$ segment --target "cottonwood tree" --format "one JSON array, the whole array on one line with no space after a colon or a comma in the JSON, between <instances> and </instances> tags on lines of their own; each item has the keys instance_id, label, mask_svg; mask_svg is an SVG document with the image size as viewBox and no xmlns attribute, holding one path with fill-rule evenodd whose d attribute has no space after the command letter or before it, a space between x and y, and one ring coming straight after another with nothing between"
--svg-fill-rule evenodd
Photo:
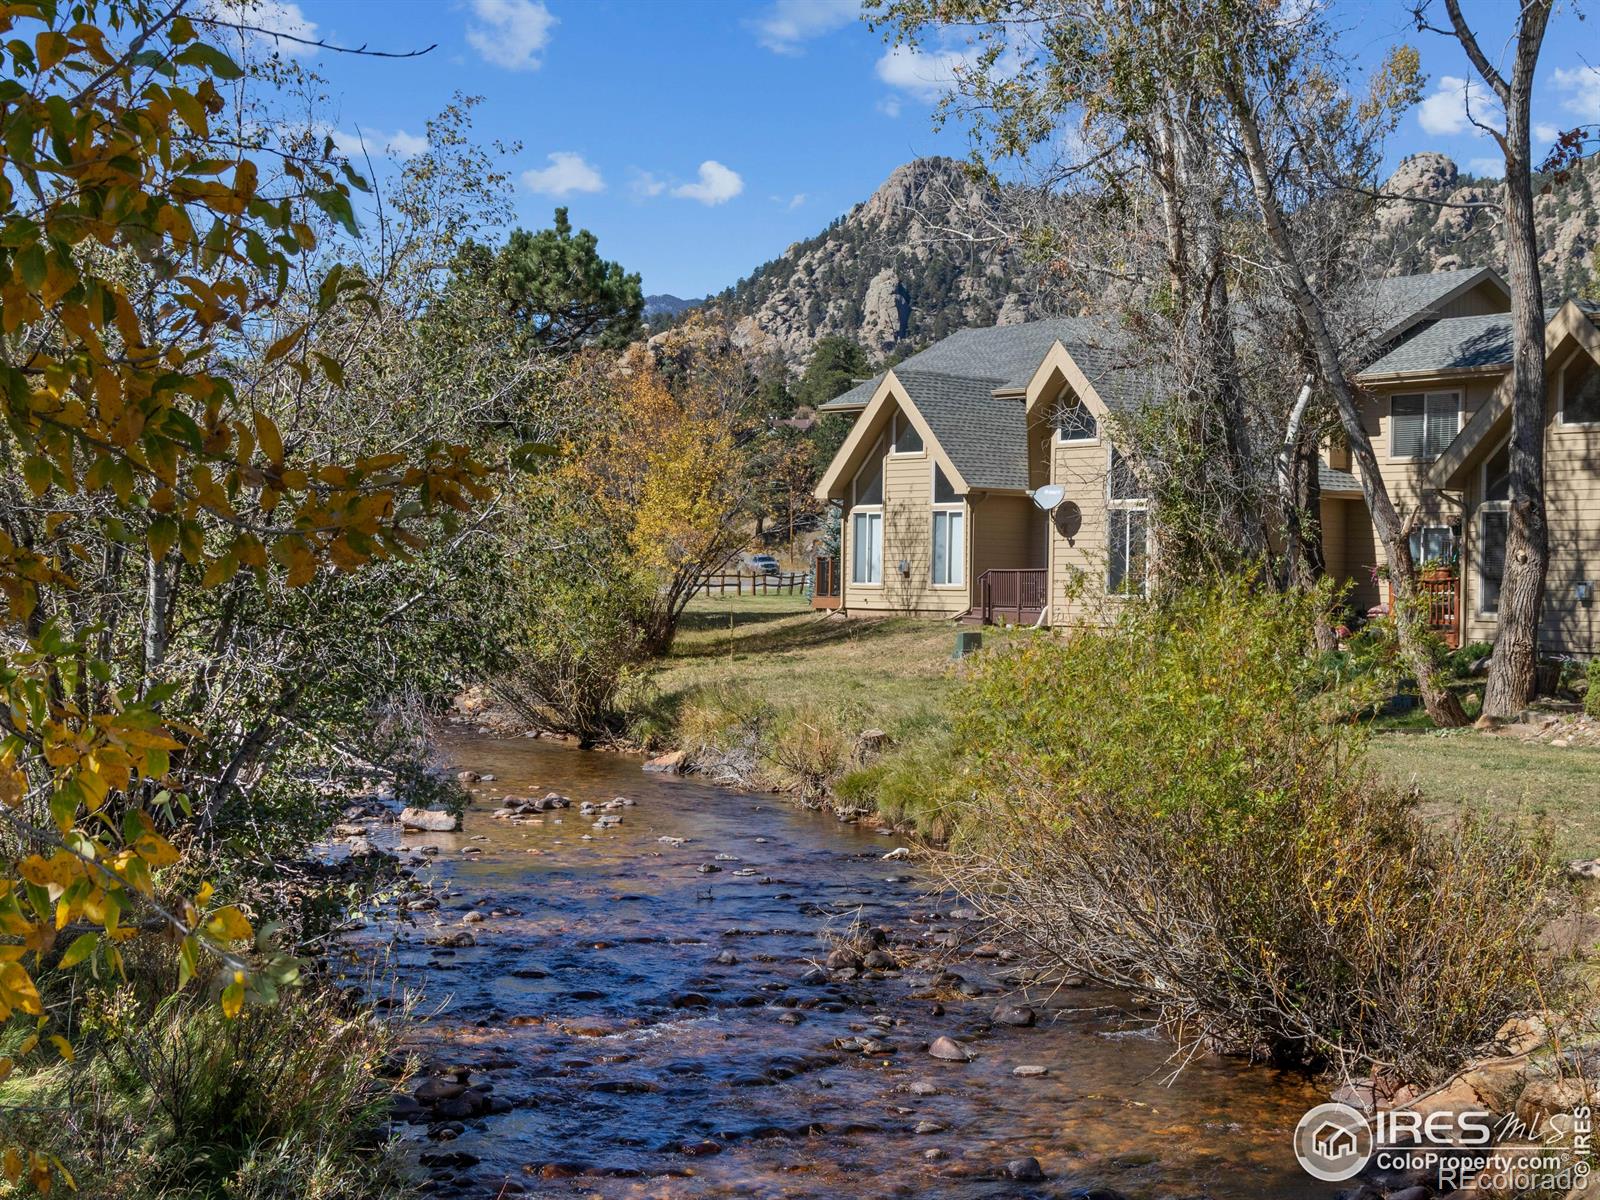
<instances>
[{"instance_id":1,"label":"cottonwood tree","mask_svg":"<svg viewBox=\"0 0 1600 1200\"><path fill-rule=\"evenodd\" d=\"M1251 391L1239 364L1229 179L1207 145L1218 100L1199 84L1196 65L1175 41L1180 31L1151 5L1078 0L880 0L871 7L900 40L914 42L953 25L965 29L979 46L975 60L956 71L956 87L940 111L970 121L978 154L988 166L1010 159L1031 165L1035 177L1023 198L1035 211L1009 234L1047 260L1053 273L1079 276L1082 292L1116 308L1105 340L1128 368L1150 368L1164 380L1159 418L1126 430L1161 515L1164 561L1182 573L1184 563L1215 570L1265 558L1269 547L1262 493L1274 445L1257 446Z\"/></svg>"},{"instance_id":2,"label":"cottonwood tree","mask_svg":"<svg viewBox=\"0 0 1600 1200\"><path fill-rule=\"evenodd\" d=\"M1505 41L1512 57L1508 73L1490 59L1457 0L1442 0L1449 24L1442 28L1431 22L1431 4L1423 0L1412 7L1418 29L1441 33L1457 41L1500 108L1498 123L1492 110L1468 113L1475 126L1491 135L1502 152L1505 165L1502 195L1507 261L1507 281L1511 291L1513 340L1511 431L1509 446L1509 517L1495 639L1483 701L1484 714L1504 718L1520 711L1534 690L1549 550L1544 484L1545 366L1545 307L1540 272L1532 177L1535 169L1530 144L1532 93L1543 40L1553 8L1553 0L1526 0L1516 7L1512 35Z\"/></svg>"},{"instance_id":3,"label":"cottonwood tree","mask_svg":"<svg viewBox=\"0 0 1600 1200\"><path fill-rule=\"evenodd\" d=\"M1244 437L1250 423L1229 282L1254 276L1265 298L1292 312L1305 358L1314 363L1358 463L1369 508L1390 562L1397 629L1407 665L1417 675L1428 712L1442 725L1465 721L1458 700L1438 683L1420 607L1408 533L1381 478L1349 375L1358 365L1329 310L1338 274L1312 276L1310 264L1326 267L1317 246L1330 201L1356 183L1370 188L1374 144L1416 94L1415 58L1401 50L1377 73L1371 94L1358 101L1342 88L1331 36L1320 11L1225 3L1178 4L1173 0L886 0L876 8L904 38L953 24L966 27L982 48L972 64L957 71L957 90L943 111L967 113L981 150L1022 158L1044 152L1058 164L1042 185L1058 191L1091 179L1101 209L1138 214L1140 204L1155 208L1158 237L1127 238L1128 246L1154 245L1165 258L1159 274L1133 253L1108 257L1111 273L1150 312L1172 314L1173 343L1190 351L1162 356L1190 421L1175 429L1170 444L1192 462L1223 464L1216 476L1199 475L1200 511L1226 497L1240 527L1264 531L1260 491L1273 472ZM1305 422L1290 458L1306 464L1317 423ZM1295 381L1267 429L1289 430ZM1084 258L1069 232L1053 234L1069 264ZM1235 538L1248 557L1264 544L1263 535ZM1230 525L1213 521L1202 546ZM1149 342L1151 330L1132 322L1133 333ZM1197 456L1193 446L1218 448Z\"/></svg>"}]
</instances>

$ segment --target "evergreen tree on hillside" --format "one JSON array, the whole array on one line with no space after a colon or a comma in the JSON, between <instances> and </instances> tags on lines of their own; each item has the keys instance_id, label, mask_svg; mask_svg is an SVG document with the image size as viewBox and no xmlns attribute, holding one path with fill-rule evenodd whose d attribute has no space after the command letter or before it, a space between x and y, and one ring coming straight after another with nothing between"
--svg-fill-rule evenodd
<instances>
[{"instance_id":1,"label":"evergreen tree on hillside","mask_svg":"<svg viewBox=\"0 0 1600 1200\"><path fill-rule=\"evenodd\" d=\"M794 390L795 399L799 404L816 408L849 390L857 381L870 375L871 367L866 351L853 339L840 335L831 335L818 339L811 361Z\"/></svg>"}]
</instances>

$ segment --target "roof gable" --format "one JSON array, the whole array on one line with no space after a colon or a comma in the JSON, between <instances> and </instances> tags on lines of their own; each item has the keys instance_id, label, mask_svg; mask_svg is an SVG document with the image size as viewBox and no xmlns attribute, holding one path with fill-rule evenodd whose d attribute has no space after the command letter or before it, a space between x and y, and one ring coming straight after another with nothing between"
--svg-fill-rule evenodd
<instances>
[{"instance_id":1,"label":"roof gable","mask_svg":"<svg viewBox=\"0 0 1600 1200\"><path fill-rule=\"evenodd\" d=\"M1467 474L1487 447L1498 444L1501 434L1509 428L1514 379L1508 371L1493 393L1429 469L1425 482L1431 489L1461 488ZM1597 323L1597 314L1588 306L1568 299L1548 322L1545 332L1545 350L1547 369L1551 356L1571 337L1600 361L1600 327Z\"/></svg>"}]
</instances>

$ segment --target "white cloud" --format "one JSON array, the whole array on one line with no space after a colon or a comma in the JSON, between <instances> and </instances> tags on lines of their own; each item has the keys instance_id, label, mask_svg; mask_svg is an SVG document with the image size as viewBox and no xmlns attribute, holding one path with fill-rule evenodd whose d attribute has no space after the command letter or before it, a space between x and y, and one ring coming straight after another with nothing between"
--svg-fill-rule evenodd
<instances>
[{"instance_id":1,"label":"white cloud","mask_svg":"<svg viewBox=\"0 0 1600 1200\"><path fill-rule=\"evenodd\" d=\"M1470 174L1487 179L1502 179L1505 171L1504 159L1495 157L1476 157L1468 160L1467 167Z\"/></svg>"},{"instance_id":2,"label":"white cloud","mask_svg":"<svg viewBox=\"0 0 1600 1200\"><path fill-rule=\"evenodd\" d=\"M1600 122L1600 67L1585 66L1574 68L1558 68L1553 72L1552 83L1560 91L1566 94L1562 101L1562 109L1577 116L1582 123Z\"/></svg>"},{"instance_id":3,"label":"white cloud","mask_svg":"<svg viewBox=\"0 0 1600 1200\"><path fill-rule=\"evenodd\" d=\"M876 106L880 113L892 119L900 116L902 109L902 103L900 97L893 95L888 95L879 100Z\"/></svg>"},{"instance_id":4,"label":"white cloud","mask_svg":"<svg viewBox=\"0 0 1600 1200\"><path fill-rule=\"evenodd\" d=\"M430 148L426 136L412 134L402 129L387 133L372 128L353 132L330 130L328 136L332 137L336 150L358 164L369 155L405 159L424 153Z\"/></svg>"},{"instance_id":5,"label":"white cloud","mask_svg":"<svg viewBox=\"0 0 1600 1200\"><path fill-rule=\"evenodd\" d=\"M788 201L787 208L791 211L803 206L807 201L807 194L803 193L797 193Z\"/></svg>"},{"instance_id":6,"label":"white cloud","mask_svg":"<svg viewBox=\"0 0 1600 1200\"><path fill-rule=\"evenodd\" d=\"M950 50L923 52L904 44L889 49L876 63L876 74L881 81L924 101L937 100L954 87L958 69L974 64L978 56L978 50Z\"/></svg>"},{"instance_id":7,"label":"white cloud","mask_svg":"<svg viewBox=\"0 0 1600 1200\"><path fill-rule=\"evenodd\" d=\"M860 12L860 0L774 0L770 8L761 16L747 23L755 30L759 44L777 53L793 55L802 53L805 42L843 27L856 19Z\"/></svg>"},{"instance_id":8,"label":"white cloud","mask_svg":"<svg viewBox=\"0 0 1600 1200\"><path fill-rule=\"evenodd\" d=\"M642 170L635 170L629 187L638 198L650 198L658 196L666 189L667 184L651 172Z\"/></svg>"},{"instance_id":9,"label":"white cloud","mask_svg":"<svg viewBox=\"0 0 1600 1200\"><path fill-rule=\"evenodd\" d=\"M563 151L550 153L547 158L551 165L546 169L524 171L521 177L523 184L536 194L560 197L575 193L597 193L603 191L605 186L600 172L576 152Z\"/></svg>"},{"instance_id":10,"label":"white cloud","mask_svg":"<svg viewBox=\"0 0 1600 1200\"><path fill-rule=\"evenodd\" d=\"M1558 126L1542 123L1538 123L1533 126L1532 134L1535 141L1539 143L1553 143L1560 135L1561 131Z\"/></svg>"},{"instance_id":11,"label":"white cloud","mask_svg":"<svg viewBox=\"0 0 1600 1200\"><path fill-rule=\"evenodd\" d=\"M1418 120L1425 132L1435 135L1453 135L1469 130L1479 133L1469 120L1469 110L1472 118L1481 121L1492 119L1499 111L1497 103L1485 87L1475 80L1446 75L1439 78L1437 91L1422 101L1418 109Z\"/></svg>"},{"instance_id":12,"label":"white cloud","mask_svg":"<svg viewBox=\"0 0 1600 1200\"><path fill-rule=\"evenodd\" d=\"M471 10L479 24L469 25L465 39L490 64L510 70L536 70L542 65L540 55L549 42L551 28L558 22L541 0L471 0Z\"/></svg>"},{"instance_id":13,"label":"white cloud","mask_svg":"<svg viewBox=\"0 0 1600 1200\"><path fill-rule=\"evenodd\" d=\"M204 7L206 16L227 26L243 27L242 32L254 44L270 53L275 52L285 58L314 56L320 47L290 38L313 40L317 37L317 24L304 16L298 4L282 0L208 0Z\"/></svg>"},{"instance_id":14,"label":"white cloud","mask_svg":"<svg viewBox=\"0 0 1600 1200\"><path fill-rule=\"evenodd\" d=\"M672 189L672 196L693 200L708 205L722 204L743 192L744 182L738 173L714 160L706 160L699 165L697 182L678 186Z\"/></svg>"}]
</instances>

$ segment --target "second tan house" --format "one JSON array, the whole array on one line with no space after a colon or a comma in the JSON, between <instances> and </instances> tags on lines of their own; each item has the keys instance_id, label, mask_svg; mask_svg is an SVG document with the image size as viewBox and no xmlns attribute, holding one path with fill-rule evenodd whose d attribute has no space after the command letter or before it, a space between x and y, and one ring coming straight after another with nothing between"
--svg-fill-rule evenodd
<instances>
[{"instance_id":1,"label":"second tan house","mask_svg":"<svg viewBox=\"0 0 1600 1200\"><path fill-rule=\"evenodd\" d=\"M824 405L824 411L856 414L853 429L818 484L817 496L841 509L842 539L836 586L820 589L817 604L854 613L1068 625L1109 596L1142 594L1158 541L1142 486L1113 443L1117 422L1153 400L1148 369L1135 366L1123 333L1093 318L1068 318L961 331ZM1434 568L1451 643L1492 639L1505 523L1504 443L1509 419L1510 327L1506 286L1492 271L1476 270L1403 277L1376 284L1370 312L1384 352L1358 377L1368 392L1366 419L1390 493L1405 514L1420 506L1412 549ZM1547 465L1552 550L1544 638L1547 652L1588 654L1600 629L1591 620L1594 577L1600 574L1600 333L1594 309L1570 300L1549 315ZM1382 555L1347 451L1329 447L1320 470L1322 532L1329 573L1350 585L1356 605L1380 611L1387 602Z\"/></svg>"}]
</instances>

